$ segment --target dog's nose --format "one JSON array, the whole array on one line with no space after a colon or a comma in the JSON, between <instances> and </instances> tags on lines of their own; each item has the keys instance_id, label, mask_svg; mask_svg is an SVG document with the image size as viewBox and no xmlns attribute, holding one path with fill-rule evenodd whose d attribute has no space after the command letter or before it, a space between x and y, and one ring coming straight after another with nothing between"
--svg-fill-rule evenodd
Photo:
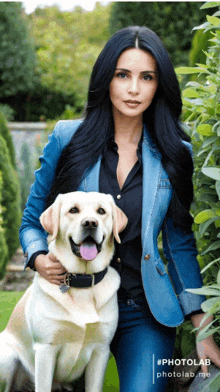
<instances>
[{"instance_id":1,"label":"dog's nose","mask_svg":"<svg viewBox=\"0 0 220 392\"><path fill-rule=\"evenodd\" d=\"M98 225L98 221L95 219L83 219L81 223L83 227L87 228L91 228L93 229L97 227Z\"/></svg>"}]
</instances>

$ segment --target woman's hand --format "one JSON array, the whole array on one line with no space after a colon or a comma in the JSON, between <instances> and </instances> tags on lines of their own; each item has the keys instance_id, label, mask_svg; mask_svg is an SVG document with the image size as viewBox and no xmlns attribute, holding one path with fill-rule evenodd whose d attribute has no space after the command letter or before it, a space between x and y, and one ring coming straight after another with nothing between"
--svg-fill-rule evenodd
<instances>
[{"instance_id":1,"label":"woman's hand","mask_svg":"<svg viewBox=\"0 0 220 392\"><path fill-rule=\"evenodd\" d=\"M41 254L36 257L35 262L35 268L40 275L51 283L59 285L64 281L64 276L63 276L67 271L52 253L48 253L47 255Z\"/></svg>"},{"instance_id":2,"label":"woman's hand","mask_svg":"<svg viewBox=\"0 0 220 392\"><path fill-rule=\"evenodd\" d=\"M209 359L218 367L220 368L220 350L216 344L212 335L210 335L210 336L204 339L200 342L196 343L197 352L199 359L204 361L204 365L201 365L201 371L206 374L208 373L208 367L206 364L206 360ZM191 317L192 324L196 327L198 328L200 324L201 321L205 315L206 314L196 314ZM214 319L211 315L202 325L199 330L201 330ZM197 336L199 332L198 330L197 334Z\"/></svg>"}]
</instances>

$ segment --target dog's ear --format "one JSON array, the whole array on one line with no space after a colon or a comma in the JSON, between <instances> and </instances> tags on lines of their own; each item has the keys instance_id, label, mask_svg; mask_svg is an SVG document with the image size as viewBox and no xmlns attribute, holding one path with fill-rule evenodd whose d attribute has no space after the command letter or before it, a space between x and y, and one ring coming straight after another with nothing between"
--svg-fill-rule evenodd
<instances>
[{"instance_id":1,"label":"dog's ear","mask_svg":"<svg viewBox=\"0 0 220 392\"><path fill-rule=\"evenodd\" d=\"M41 214L40 218L40 222L43 227L48 233L52 235L51 241L52 240L54 240L58 234L59 226L61 202L61 198L59 194L54 203Z\"/></svg>"},{"instance_id":2,"label":"dog's ear","mask_svg":"<svg viewBox=\"0 0 220 392\"><path fill-rule=\"evenodd\" d=\"M112 202L113 214L113 233L115 238L118 243L121 243L120 236L119 238L119 233L124 230L127 224L128 220L127 216L124 213L118 206L116 206L114 202Z\"/></svg>"}]
</instances>

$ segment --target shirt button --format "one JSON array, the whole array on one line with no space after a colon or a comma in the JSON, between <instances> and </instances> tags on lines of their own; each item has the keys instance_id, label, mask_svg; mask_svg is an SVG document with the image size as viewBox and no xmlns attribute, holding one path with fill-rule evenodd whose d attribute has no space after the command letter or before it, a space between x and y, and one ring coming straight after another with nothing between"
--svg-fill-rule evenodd
<instances>
[{"instance_id":1,"label":"shirt button","mask_svg":"<svg viewBox=\"0 0 220 392\"><path fill-rule=\"evenodd\" d=\"M150 254L146 254L148 255L145 255L144 260L149 260L150 258Z\"/></svg>"},{"instance_id":2,"label":"shirt button","mask_svg":"<svg viewBox=\"0 0 220 392\"><path fill-rule=\"evenodd\" d=\"M121 258L117 258L117 262L120 263L121 263Z\"/></svg>"},{"instance_id":3,"label":"shirt button","mask_svg":"<svg viewBox=\"0 0 220 392\"><path fill-rule=\"evenodd\" d=\"M119 195L121 194L117 195L117 199L121 199L121 195Z\"/></svg>"}]
</instances>

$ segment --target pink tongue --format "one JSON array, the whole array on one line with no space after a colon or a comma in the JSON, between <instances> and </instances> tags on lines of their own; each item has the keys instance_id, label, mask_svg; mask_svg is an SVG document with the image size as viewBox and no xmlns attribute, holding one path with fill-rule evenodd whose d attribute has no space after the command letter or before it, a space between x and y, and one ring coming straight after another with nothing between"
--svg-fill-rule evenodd
<instances>
[{"instance_id":1,"label":"pink tongue","mask_svg":"<svg viewBox=\"0 0 220 392\"><path fill-rule=\"evenodd\" d=\"M83 259L88 260L94 260L98 253L96 245L93 243L83 243L80 247L80 253Z\"/></svg>"}]
</instances>

